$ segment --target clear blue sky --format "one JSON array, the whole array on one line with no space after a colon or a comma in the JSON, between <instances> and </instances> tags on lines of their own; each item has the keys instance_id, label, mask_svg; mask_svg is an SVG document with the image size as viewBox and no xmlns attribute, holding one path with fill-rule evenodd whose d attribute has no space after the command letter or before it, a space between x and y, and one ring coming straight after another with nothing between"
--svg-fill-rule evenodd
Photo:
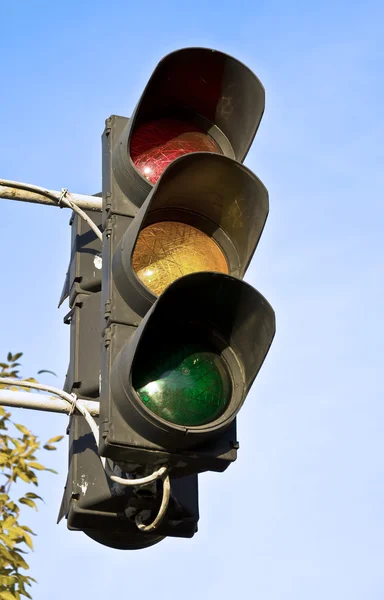
<instances>
[{"instance_id":1,"label":"clear blue sky","mask_svg":"<svg viewBox=\"0 0 384 600\"><path fill-rule=\"evenodd\" d=\"M270 217L246 279L266 296L276 310L278 329L273 348L239 416L240 458L224 474L203 474L200 489L200 532L191 540L167 540L148 550L129 553L105 548L55 522L66 477L67 441L45 459L60 475L42 474L40 490L46 501L37 515L24 511L24 521L37 530L36 550L29 560L38 583L33 589L34 600L62 600L70 594L95 600L121 595L192 600L247 598L265 600L383 600L384 594L383 338L383 270L384 6L382 1L330 0L315 2L273 0L133 2L109 1L58 2L0 1L1 126L0 177L91 194L101 190L101 135L105 120L111 113L129 116L149 75L161 57L176 48L200 45L231 53L251 67L266 87L266 113L246 163L262 180L270 192ZM67 308L56 309L70 253L69 211L1 200L1 236L0 353L24 351L23 373L29 377L43 367L57 372L58 380L46 374L45 381L60 386L66 373L69 329L61 322ZM65 431L67 417L25 412L16 416L44 439Z\"/></svg>"}]
</instances>

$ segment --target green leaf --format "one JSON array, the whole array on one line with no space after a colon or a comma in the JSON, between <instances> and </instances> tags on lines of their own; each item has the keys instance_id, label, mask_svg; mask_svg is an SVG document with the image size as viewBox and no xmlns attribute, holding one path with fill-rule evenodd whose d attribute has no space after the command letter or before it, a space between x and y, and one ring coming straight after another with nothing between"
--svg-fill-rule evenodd
<instances>
[{"instance_id":1,"label":"green leaf","mask_svg":"<svg viewBox=\"0 0 384 600\"><path fill-rule=\"evenodd\" d=\"M33 508L37 511L38 509L35 502L31 499L29 498L25 498L23 497L19 499L19 503L27 505Z\"/></svg>"},{"instance_id":2,"label":"green leaf","mask_svg":"<svg viewBox=\"0 0 384 600\"><path fill-rule=\"evenodd\" d=\"M7 529L12 528L16 521L16 517L14 516L7 516L7 517L2 523L3 529Z\"/></svg>"},{"instance_id":3,"label":"green leaf","mask_svg":"<svg viewBox=\"0 0 384 600\"><path fill-rule=\"evenodd\" d=\"M56 378L57 376L57 374L50 370L40 370L39 369L38 374L47 373L54 375Z\"/></svg>"},{"instance_id":4,"label":"green leaf","mask_svg":"<svg viewBox=\"0 0 384 600\"><path fill-rule=\"evenodd\" d=\"M29 492L25 494L25 497L35 499L39 499L43 501L43 499L38 495L34 493L30 492Z\"/></svg>"},{"instance_id":5,"label":"green leaf","mask_svg":"<svg viewBox=\"0 0 384 600\"><path fill-rule=\"evenodd\" d=\"M37 509L37 500L44 500L33 492L24 493L15 503L14 493L20 480L38 486L38 471L46 470L56 473L53 469L46 469L39 461L38 451L43 446L38 438L24 425L11 421L11 414L0 405L0 472L3 476L3 482L0 478L0 600L20 600L31 597L25 588L35 581L32 577L22 574L21 570L30 568L27 562L29 553L33 548L32 537L34 533L30 528L19 523L20 511L24 505ZM18 370L19 364L18 360L24 353L17 353L13 355L10 351L7 356L8 363L0 363L0 372L2 376L14 377L14 381L10 385L0 384L0 388L15 390L26 390L22 383L36 382L36 379L23 377ZM47 441L44 447L48 450L55 450L57 444L64 436L56 436ZM13 424L18 432L14 437L7 435L9 426ZM53 371L40 370L38 374L45 373L57 376Z\"/></svg>"},{"instance_id":6,"label":"green leaf","mask_svg":"<svg viewBox=\"0 0 384 600\"><path fill-rule=\"evenodd\" d=\"M19 508L13 501L9 500L6 505L7 509L12 512L17 513L19 513Z\"/></svg>"},{"instance_id":7,"label":"green leaf","mask_svg":"<svg viewBox=\"0 0 384 600\"><path fill-rule=\"evenodd\" d=\"M7 535L2 533L0 533L0 539L7 548L12 549L14 545L14 541L10 539L11 538ZM4 546L3 549L4 551Z\"/></svg>"},{"instance_id":8,"label":"green leaf","mask_svg":"<svg viewBox=\"0 0 384 600\"><path fill-rule=\"evenodd\" d=\"M23 525L22 527L21 525L21 529L24 529L22 530L26 531L32 535L37 535L27 526Z\"/></svg>"},{"instance_id":9,"label":"green leaf","mask_svg":"<svg viewBox=\"0 0 384 600\"><path fill-rule=\"evenodd\" d=\"M14 562L17 567L20 567L26 570L29 570L29 566L22 557L19 553L20 552L24 552L18 548L15 550L11 551L12 557Z\"/></svg>"},{"instance_id":10,"label":"green leaf","mask_svg":"<svg viewBox=\"0 0 384 600\"><path fill-rule=\"evenodd\" d=\"M29 429L28 429L24 426L20 424L15 424L15 426L19 431L25 435L31 435L31 433Z\"/></svg>"},{"instance_id":11,"label":"green leaf","mask_svg":"<svg viewBox=\"0 0 384 600\"><path fill-rule=\"evenodd\" d=\"M56 443L62 440L64 436L60 435L61 436L56 436L52 438L51 438L45 443L47 444L51 444Z\"/></svg>"},{"instance_id":12,"label":"green leaf","mask_svg":"<svg viewBox=\"0 0 384 600\"><path fill-rule=\"evenodd\" d=\"M32 481L33 481L30 475L28 475L22 471L18 470L20 469L16 469L14 470L15 474L15 480L17 476L18 477L27 483L29 483ZM34 475L33 471L32 474Z\"/></svg>"},{"instance_id":13,"label":"green leaf","mask_svg":"<svg viewBox=\"0 0 384 600\"><path fill-rule=\"evenodd\" d=\"M27 554L28 552L18 547L13 550L16 550L18 553L23 554ZM17 543L20 543L24 540L20 539L19 539Z\"/></svg>"},{"instance_id":14,"label":"green leaf","mask_svg":"<svg viewBox=\"0 0 384 600\"><path fill-rule=\"evenodd\" d=\"M29 462L28 465L28 467L36 470L49 470L44 467L44 466L39 463L35 462Z\"/></svg>"},{"instance_id":15,"label":"green leaf","mask_svg":"<svg viewBox=\"0 0 384 600\"><path fill-rule=\"evenodd\" d=\"M33 543L31 537L26 533L24 533L23 536L25 542L30 549L33 550Z\"/></svg>"},{"instance_id":16,"label":"green leaf","mask_svg":"<svg viewBox=\"0 0 384 600\"><path fill-rule=\"evenodd\" d=\"M18 600L17 597L10 592L8 591L0 591L0 600Z\"/></svg>"},{"instance_id":17,"label":"green leaf","mask_svg":"<svg viewBox=\"0 0 384 600\"><path fill-rule=\"evenodd\" d=\"M58 449L55 446L47 444L46 443L43 447L43 449L50 451L54 451Z\"/></svg>"},{"instance_id":18,"label":"green leaf","mask_svg":"<svg viewBox=\"0 0 384 600\"><path fill-rule=\"evenodd\" d=\"M16 583L16 581L17 581L15 577L7 575L0 575L0 585L4 585L5 586L10 587Z\"/></svg>"},{"instance_id":19,"label":"green leaf","mask_svg":"<svg viewBox=\"0 0 384 600\"><path fill-rule=\"evenodd\" d=\"M27 472L27 476L29 477L30 483L31 481L34 485L38 486L38 482L36 474L31 470L28 470Z\"/></svg>"}]
</instances>

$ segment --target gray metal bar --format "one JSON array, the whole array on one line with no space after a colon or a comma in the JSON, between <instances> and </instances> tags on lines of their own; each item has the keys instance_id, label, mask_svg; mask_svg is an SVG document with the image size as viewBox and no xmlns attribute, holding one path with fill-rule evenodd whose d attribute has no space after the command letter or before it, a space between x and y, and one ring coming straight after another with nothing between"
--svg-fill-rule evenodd
<instances>
[{"instance_id":1,"label":"gray metal bar","mask_svg":"<svg viewBox=\"0 0 384 600\"><path fill-rule=\"evenodd\" d=\"M48 196L53 196L59 200L63 192L59 191L51 190L40 188L48 195L45 195L27 188L33 188L37 186L15 182L21 187L14 187L7 184L14 183L7 180L0 180L0 199L16 200L26 202L35 203L59 207L58 202ZM102 199L98 197L67 192L65 197L82 209L87 210L102 211ZM26 189L21 188L24 184Z\"/></svg>"},{"instance_id":2,"label":"gray metal bar","mask_svg":"<svg viewBox=\"0 0 384 600\"><path fill-rule=\"evenodd\" d=\"M68 414L70 409L69 403L54 396L46 394L36 394L25 392L0 389L0 405L18 408L24 408L49 412ZM86 407L92 416L99 416L99 402L79 399L78 401Z\"/></svg>"}]
</instances>

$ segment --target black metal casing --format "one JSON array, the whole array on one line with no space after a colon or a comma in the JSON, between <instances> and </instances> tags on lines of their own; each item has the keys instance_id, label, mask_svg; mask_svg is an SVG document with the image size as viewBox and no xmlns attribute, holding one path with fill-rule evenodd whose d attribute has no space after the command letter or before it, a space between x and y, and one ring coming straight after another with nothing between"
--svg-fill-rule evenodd
<instances>
[{"instance_id":1,"label":"black metal casing","mask_svg":"<svg viewBox=\"0 0 384 600\"><path fill-rule=\"evenodd\" d=\"M159 542L167 536L178 537L191 537L196 533L199 516L198 509L198 487L196 475L171 480L171 499L165 518L154 534L139 531L134 520L136 514L144 510L155 515L158 510L161 498L161 490L154 486L148 486L141 488L120 485L111 481L107 476L101 463L94 437L83 416L74 414L68 427L70 452L68 479L58 520L66 516L68 529L75 531L81 530L94 540L111 547L123 549L138 549L147 547ZM122 472L115 468L116 475L123 476Z\"/></svg>"},{"instance_id":2,"label":"black metal casing","mask_svg":"<svg viewBox=\"0 0 384 600\"><path fill-rule=\"evenodd\" d=\"M126 124L113 150L114 171L117 183L126 196L135 206L140 207L152 188L151 184L137 172L130 158L130 146L133 133L138 126L153 119L171 117L192 122L205 131L218 143L225 155L238 161L243 162L255 136L263 114L265 105L265 93L262 84L252 71L241 62L224 53L206 48L186 48L170 53L161 60L150 78L130 120Z\"/></svg>"},{"instance_id":3,"label":"black metal casing","mask_svg":"<svg viewBox=\"0 0 384 600\"><path fill-rule=\"evenodd\" d=\"M153 515L158 511L162 492L153 485L139 490L114 483L108 478L102 465L94 437L84 417L76 412L71 416L68 428L69 442L69 460L68 475L58 520L66 516L68 529L82 531L99 543L118 549L138 549L147 547L162 540L165 536L192 537L197 530L198 514L198 483L196 475L171 481L171 501L165 517L155 535L139 531L134 521L135 515L144 510ZM94 257L99 257L101 246L100 242L84 221L74 214L71 220L72 232L72 247L71 258L61 301L69 296L72 306L71 311L63 320L70 325L70 360L64 389L86 399L99 399L99 375L101 335L101 278L95 269ZM100 227L101 214L88 213ZM111 462L112 470L117 468ZM124 474L117 469L119 476Z\"/></svg>"},{"instance_id":4,"label":"black metal casing","mask_svg":"<svg viewBox=\"0 0 384 600\"><path fill-rule=\"evenodd\" d=\"M258 127L264 108L264 91L259 81L247 67L220 52L197 48L178 51L165 57L154 72L130 121L114 116L107 120L103 140L103 221L104 225L102 302L104 309L103 329L104 333L101 364L100 453L117 461L126 469L134 469L146 464L170 466L175 476L209 470L223 471L236 457L237 443L235 414L240 407L272 341L275 326L273 310L260 294L241 281L261 235L268 212L268 193L258 178L239 162L244 159ZM191 428L179 435L168 435L172 429L141 409L131 383L122 373L128 374L149 319L153 322L160 309L170 331L176 327L173 293L178 294L191 316L195 313L186 295L208 297L205 285L214 288L214 299L206 310L200 308L199 320L208 320L226 304L226 289L235 290L221 320L206 334L220 341L219 347L228 349L223 357L231 362L231 372L236 399L226 422L214 423L209 434ZM132 255L141 228L161 220L176 220L197 227L215 240L226 256L231 277L217 274L200 279L195 275L188 275L172 284L159 298L140 282L132 267ZM131 136L137 126L148 120L165 116L188 119L206 130L220 146L224 154L193 153L174 160L154 187L140 175L132 163L129 152ZM253 365L246 364L241 344L248 348L247 335L226 335L225 321L231 322L234 329L247 327L248 335L255 335L260 344L260 356ZM182 86L187 73L188 84ZM257 305L251 307L251 296ZM247 308L250 322L245 313Z\"/></svg>"},{"instance_id":5,"label":"black metal casing","mask_svg":"<svg viewBox=\"0 0 384 600\"><path fill-rule=\"evenodd\" d=\"M68 429L70 443L68 478L59 517L66 517L69 530L81 530L100 544L122 549L144 548L160 542L165 536L192 537L198 528L198 473L209 470L224 471L237 455L236 417L267 354L275 332L274 311L261 294L242 280L262 233L269 210L268 192L258 178L242 164L259 126L265 105L264 89L257 77L243 64L224 53L204 48L187 48L171 53L162 59L151 76L131 118L112 116L107 120L102 139L103 214L88 213L103 233L103 243L76 214L72 220L72 253L61 301L68 297L71 310L65 320L71 326L70 359L65 385L66 392L75 392L80 398L100 399L99 448L83 416L75 412L71 417ZM231 396L221 414L211 422L198 426L179 426L157 416L143 404L134 388L136 368L167 350L165 341L183 343L191 338L207 341L219 356L229 375ZM171 221L195 227L212 239L221 250L228 266L228 273L198 272L178 278L158 296L145 287L132 268L133 255L140 232L148 226L162 221ZM211 138L219 153L193 152L172 161L154 186L135 167L131 157L132 141L141 127L163 119L180 121ZM134 478L150 474L159 466L166 465L170 474L171 496L164 518L154 532L139 531L134 518L145 510L150 521L158 513L164 490L159 481L141 487L116 484L106 474L99 457L107 457L110 469L120 477Z\"/></svg>"}]
</instances>

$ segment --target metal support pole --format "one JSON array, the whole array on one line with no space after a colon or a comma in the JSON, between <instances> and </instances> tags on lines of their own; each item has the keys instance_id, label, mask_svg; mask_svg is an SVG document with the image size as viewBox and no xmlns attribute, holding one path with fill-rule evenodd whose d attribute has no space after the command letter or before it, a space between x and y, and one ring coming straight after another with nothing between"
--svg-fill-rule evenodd
<instances>
[{"instance_id":1,"label":"metal support pole","mask_svg":"<svg viewBox=\"0 0 384 600\"><path fill-rule=\"evenodd\" d=\"M29 184L0 179L0 199L16 200L21 201L59 207L59 202L62 195L61 191L50 190ZM102 211L102 199L98 197L67 192L65 198L84 210Z\"/></svg>"},{"instance_id":2,"label":"metal support pole","mask_svg":"<svg viewBox=\"0 0 384 600\"><path fill-rule=\"evenodd\" d=\"M24 408L43 411L67 414L70 412L71 408L70 404L66 401L47 394L33 394L28 392L16 391L0 389L0 405L18 408ZM86 407L92 416L99 416L99 402L79 399L77 401Z\"/></svg>"}]
</instances>

